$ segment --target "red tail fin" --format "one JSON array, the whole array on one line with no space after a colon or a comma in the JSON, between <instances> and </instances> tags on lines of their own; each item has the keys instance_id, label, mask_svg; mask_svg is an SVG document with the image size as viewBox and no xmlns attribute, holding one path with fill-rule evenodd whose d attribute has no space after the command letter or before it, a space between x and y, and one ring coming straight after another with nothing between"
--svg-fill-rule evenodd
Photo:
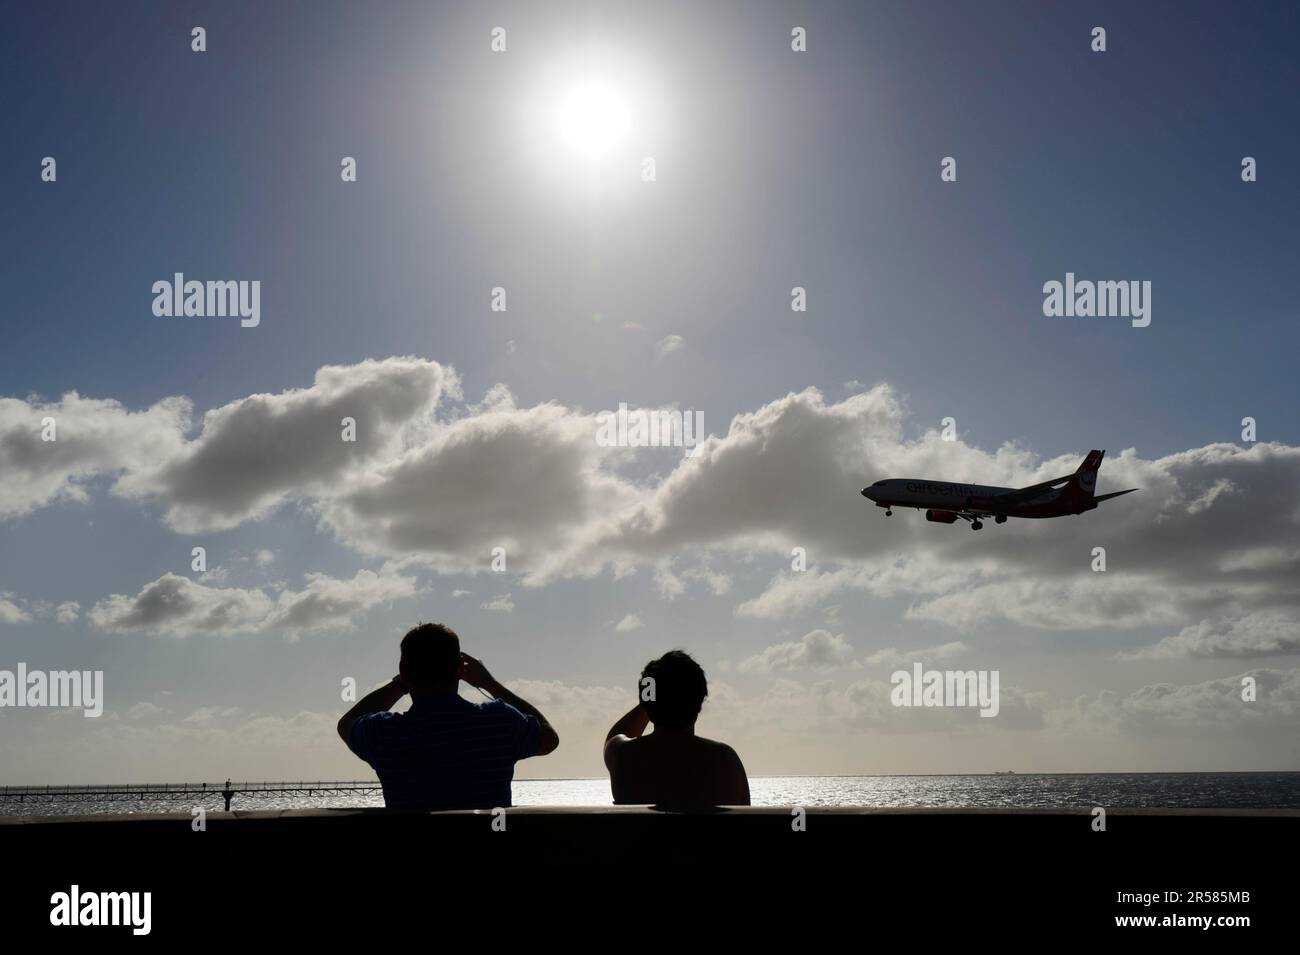
<instances>
[{"instance_id":1,"label":"red tail fin","mask_svg":"<svg viewBox=\"0 0 1300 955\"><path fill-rule=\"evenodd\" d=\"M1089 499L1093 498L1096 486L1097 476L1105 451L1095 449L1090 451L1078 468L1073 478L1066 487L1073 496L1080 496Z\"/></svg>"}]
</instances>

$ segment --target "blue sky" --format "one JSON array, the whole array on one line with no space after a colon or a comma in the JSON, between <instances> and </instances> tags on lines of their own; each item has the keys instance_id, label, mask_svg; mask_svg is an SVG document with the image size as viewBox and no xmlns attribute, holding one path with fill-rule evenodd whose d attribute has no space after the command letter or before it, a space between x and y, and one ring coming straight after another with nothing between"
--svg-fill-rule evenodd
<instances>
[{"instance_id":1,"label":"blue sky","mask_svg":"<svg viewBox=\"0 0 1300 955\"><path fill-rule=\"evenodd\" d=\"M562 713L573 743L533 775L600 771L591 740L616 716L638 668L651 654L686 645L722 687L714 700L718 735L733 735L750 767L767 773L999 769L1013 754L1027 769L1284 768L1296 756L1295 6L1256 4L33 4L9 17L0 41L1 440L69 393L119 403L124 414L182 395L193 409L189 426L150 431L179 461L199 452L205 413L255 396L310 389L319 369L411 355L425 364L382 367L380 379L439 378L438 404L394 421L391 444L324 489L280 487L227 527L180 510L219 491L143 449L140 422L124 423L117 448L77 448L112 410L89 410L72 436L80 470L0 453L10 487L55 481L49 493L15 493L0 513L0 665L103 667L111 714L92 727L34 724L10 783L113 773L162 777L205 746L223 750L210 775L366 771L320 730L337 710L342 675L367 685L391 674L396 639L415 619L438 619ZM1056 526L991 527L980 539L911 516L884 528L855 489L907 466L925 475L1002 484L1053 476L1092 446L1109 449L1102 490L1142 484L1147 492ZM273 622L229 632L173 622L132 629L106 603L134 599L166 574L248 594L310 593L307 573L360 587L366 569L393 586L370 590L343 627L287 638ZM1023 696L1024 726L899 728L867 702L883 678L865 659L892 646L998 668ZM700 410L717 443L702 464L667 448L592 460L568 474L561 455L549 470L492 445L504 422L526 447L563 448L585 416L626 403ZM1174 746L1145 686L1181 687L1177 700L1220 699L1223 681L1260 667L1276 682L1274 736ZM473 475L478 467L510 468L504 480L432 483L382 506L427 523L411 546L375 542L357 494L456 421L482 458L431 458L419 477ZM555 145L550 112L573 82L595 75L623 96L631 121L624 141L597 163ZM261 280L262 320L255 330L233 320L155 318L151 283L183 271L188 278ZM1043 317L1042 284L1079 278L1150 280L1153 321ZM492 544L455 515L504 515L523 501L520 560L503 576L476 563ZM822 575L821 595L743 609L789 571L789 548L805 545ZM1123 597L1098 599L1073 556L1102 543ZM746 460L735 416L754 415L775 456ZM811 665L773 664L785 644L831 651ZM218 576L198 579L188 558L201 544ZM211 480L230 483L237 465L214 451ZM1241 442L1241 418L1257 420L1260 446ZM206 27L208 51L190 51L190 28ZM491 312L489 290L508 289L507 312ZM958 442L940 442L943 417L957 418ZM508 51L489 50L489 30L508 30ZM1243 183L1243 155L1258 159L1258 181ZM790 27L809 34L805 53L790 51ZM1105 26L1108 51L1089 49L1093 26ZM42 182L40 161L57 158L58 181ZM358 181L344 183L340 159L355 156ZM942 157L957 160L954 184L939 179ZM793 313L793 286L807 289L808 311ZM657 181L640 179L643 157L656 159ZM884 568L906 566L905 581L883 582Z\"/></svg>"}]
</instances>

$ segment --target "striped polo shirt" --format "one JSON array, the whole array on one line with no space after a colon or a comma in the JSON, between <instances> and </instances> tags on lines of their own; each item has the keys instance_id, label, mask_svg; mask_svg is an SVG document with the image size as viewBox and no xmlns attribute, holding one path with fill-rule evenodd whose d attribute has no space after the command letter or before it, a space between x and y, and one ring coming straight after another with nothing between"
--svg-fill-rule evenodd
<instances>
[{"instance_id":1,"label":"striped polo shirt","mask_svg":"<svg viewBox=\"0 0 1300 955\"><path fill-rule=\"evenodd\" d=\"M387 807L430 810L510 807L511 785L515 761L537 754L541 723L501 700L474 703L454 693L419 698L404 714L386 711L363 715L352 726L350 745L354 753L371 765L380 779Z\"/></svg>"}]
</instances>

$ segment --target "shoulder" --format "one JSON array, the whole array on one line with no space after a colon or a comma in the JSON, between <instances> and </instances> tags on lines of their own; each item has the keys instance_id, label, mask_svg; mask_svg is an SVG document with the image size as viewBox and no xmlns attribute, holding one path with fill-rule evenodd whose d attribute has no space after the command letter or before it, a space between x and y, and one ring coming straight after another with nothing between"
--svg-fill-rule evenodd
<instances>
[{"instance_id":1,"label":"shoulder","mask_svg":"<svg viewBox=\"0 0 1300 955\"><path fill-rule=\"evenodd\" d=\"M356 718L344 738L349 747L364 758L378 745L382 745L389 736L388 729L399 725L395 722L401 715L390 711L380 711L361 715Z\"/></svg>"},{"instance_id":2,"label":"shoulder","mask_svg":"<svg viewBox=\"0 0 1300 955\"><path fill-rule=\"evenodd\" d=\"M390 721L400 719L404 714L398 713L391 711L377 711L359 716L354 723L354 728L364 726L368 729L373 729L388 724Z\"/></svg>"},{"instance_id":3,"label":"shoulder","mask_svg":"<svg viewBox=\"0 0 1300 955\"><path fill-rule=\"evenodd\" d=\"M719 763L741 764L740 757L732 747L725 743L702 737L696 737L696 742L700 751L708 755L710 759Z\"/></svg>"},{"instance_id":4,"label":"shoulder","mask_svg":"<svg viewBox=\"0 0 1300 955\"><path fill-rule=\"evenodd\" d=\"M485 716L504 721L523 721L530 719L517 708L503 700L494 699L487 701L471 704L474 709Z\"/></svg>"},{"instance_id":5,"label":"shoulder","mask_svg":"<svg viewBox=\"0 0 1300 955\"><path fill-rule=\"evenodd\" d=\"M634 738L619 734L608 738L604 744L603 753L606 767L612 771L616 769L616 763L620 763L625 754L639 752L645 748L645 737Z\"/></svg>"}]
</instances>

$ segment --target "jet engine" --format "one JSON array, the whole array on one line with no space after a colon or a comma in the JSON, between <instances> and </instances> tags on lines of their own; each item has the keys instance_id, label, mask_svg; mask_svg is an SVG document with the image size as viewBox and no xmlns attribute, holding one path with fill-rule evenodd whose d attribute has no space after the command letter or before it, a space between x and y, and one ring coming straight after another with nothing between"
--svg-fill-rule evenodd
<instances>
[{"instance_id":1,"label":"jet engine","mask_svg":"<svg viewBox=\"0 0 1300 955\"><path fill-rule=\"evenodd\" d=\"M950 511L928 509L925 513L925 517L927 521L949 524L955 523L958 518L957 513Z\"/></svg>"}]
</instances>

